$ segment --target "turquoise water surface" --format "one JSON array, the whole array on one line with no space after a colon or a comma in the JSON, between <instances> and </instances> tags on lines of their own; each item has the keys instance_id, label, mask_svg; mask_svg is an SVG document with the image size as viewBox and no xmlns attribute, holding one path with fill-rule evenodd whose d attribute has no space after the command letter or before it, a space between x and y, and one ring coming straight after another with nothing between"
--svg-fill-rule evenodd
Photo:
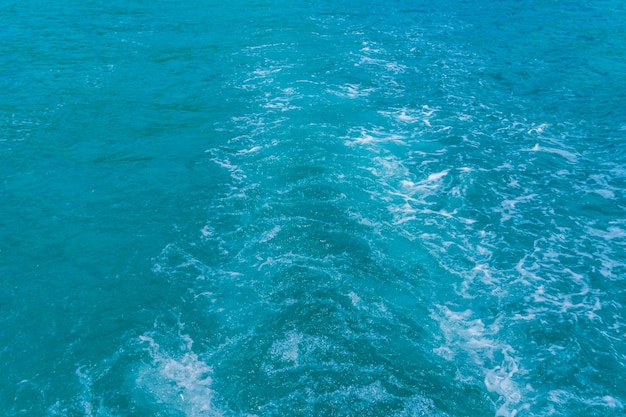
<instances>
[{"instance_id":1,"label":"turquoise water surface","mask_svg":"<svg viewBox=\"0 0 626 417\"><path fill-rule=\"evenodd\" d=\"M612 0L582 1L237 0L3 1L0 11L0 416L430 416L435 417L624 416L626 409L626 4Z\"/></svg>"}]
</instances>

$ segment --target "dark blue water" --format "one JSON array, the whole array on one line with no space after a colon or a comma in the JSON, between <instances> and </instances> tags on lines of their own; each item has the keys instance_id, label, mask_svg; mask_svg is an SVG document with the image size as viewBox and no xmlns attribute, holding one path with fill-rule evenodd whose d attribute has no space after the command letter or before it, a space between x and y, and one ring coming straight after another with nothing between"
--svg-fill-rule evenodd
<instances>
[{"instance_id":1,"label":"dark blue water","mask_svg":"<svg viewBox=\"0 0 626 417\"><path fill-rule=\"evenodd\" d=\"M8 416L622 416L626 402L626 24L626 7L619 1L310 1L124 1L8 1L0 5L0 388L0 414Z\"/></svg>"}]
</instances>

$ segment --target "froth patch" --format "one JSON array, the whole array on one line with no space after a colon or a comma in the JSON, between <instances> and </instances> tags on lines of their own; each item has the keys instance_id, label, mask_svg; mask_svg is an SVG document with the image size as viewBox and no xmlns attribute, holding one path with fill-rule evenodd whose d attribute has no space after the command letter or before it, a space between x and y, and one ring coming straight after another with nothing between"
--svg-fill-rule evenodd
<instances>
[{"instance_id":1,"label":"froth patch","mask_svg":"<svg viewBox=\"0 0 626 417\"><path fill-rule=\"evenodd\" d=\"M327 92L331 93L339 97L344 98L354 99L362 97L366 97L376 90L372 88L364 88L359 84L343 84L345 85L338 86L336 90L334 89L328 89Z\"/></svg>"},{"instance_id":2,"label":"froth patch","mask_svg":"<svg viewBox=\"0 0 626 417\"><path fill-rule=\"evenodd\" d=\"M398 145L407 146L406 137L403 135L395 133L389 133L379 129L370 130L362 129L357 137L351 137L344 142L346 146L379 146L383 144L392 143Z\"/></svg>"},{"instance_id":3,"label":"froth patch","mask_svg":"<svg viewBox=\"0 0 626 417\"><path fill-rule=\"evenodd\" d=\"M281 226L277 225L275 225L272 229L264 233L263 234L260 240L260 243L264 243L269 241L275 238L277 234L281 231Z\"/></svg>"},{"instance_id":4,"label":"froth patch","mask_svg":"<svg viewBox=\"0 0 626 417\"><path fill-rule=\"evenodd\" d=\"M300 350L300 346L303 341L303 334L293 331L288 333L284 339L276 341L272 344L270 351L271 356L276 360L293 364L295 366L299 365Z\"/></svg>"},{"instance_id":5,"label":"froth patch","mask_svg":"<svg viewBox=\"0 0 626 417\"><path fill-rule=\"evenodd\" d=\"M432 108L424 104L420 109L413 109L404 107L399 109L393 109L389 111L379 111L378 113L391 119L396 122L404 124L411 124L420 122L427 127L431 127L431 123L430 121L434 113L440 109L436 108Z\"/></svg>"},{"instance_id":6,"label":"froth patch","mask_svg":"<svg viewBox=\"0 0 626 417\"><path fill-rule=\"evenodd\" d=\"M149 355L149 362L143 365L138 372L136 379L136 386L159 404L163 405L167 408L181 412L187 416L221 416L225 414L214 406L214 400L215 394L212 388L212 367L199 358L191 349L191 341L187 336L187 350L177 354L172 354L164 349L150 336L143 335L140 339Z\"/></svg>"},{"instance_id":7,"label":"froth patch","mask_svg":"<svg viewBox=\"0 0 626 417\"><path fill-rule=\"evenodd\" d=\"M600 396L596 396L584 399L573 393L572 392L560 389L555 389L548 392L548 397L551 402L559 406L563 406L572 403L582 402L588 406L593 407L604 407L613 410L624 410L624 405L619 399L609 395Z\"/></svg>"},{"instance_id":8,"label":"froth patch","mask_svg":"<svg viewBox=\"0 0 626 417\"><path fill-rule=\"evenodd\" d=\"M537 143L528 151L535 152L542 152L554 154L558 155L568 160L569 162L574 163L577 161L577 154L570 152L566 150L553 147L542 146Z\"/></svg>"},{"instance_id":9,"label":"froth patch","mask_svg":"<svg viewBox=\"0 0 626 417\"><path fill-rule=\"evenodd\" d=\"M530 406L524 402L524 393L516 381L518 374L523 374L525 370L519 369L519 360L513 356L515 351L510 345L499 340L498 335L501 327L497 320L490 324L486 324L482 318L476 318L473 310L455 311L445 306L439 306L439 312L432 312L432 317L438 320L446 342L433 350L446 360L454 361L460 365L459 376L468 371L471 375L476 372L474 368L481 368L484 375L484 385L488 392L496 394L499 398L495 401L496 411L496 417L513 417L521 410L526 409ZM449 350L446 346L456 346L455 352Z\"/></svg>"}]
</instances>

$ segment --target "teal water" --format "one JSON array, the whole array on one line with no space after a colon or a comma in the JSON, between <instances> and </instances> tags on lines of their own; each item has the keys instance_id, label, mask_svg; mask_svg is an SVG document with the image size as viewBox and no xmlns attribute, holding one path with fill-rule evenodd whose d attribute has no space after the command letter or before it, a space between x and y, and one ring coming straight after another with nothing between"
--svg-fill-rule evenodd
<instances>
[{"instance_id":1,"label":"teal water","mask_svg":"<svg viewBox=\"0 0 626 417\"><path fill-rule=\"evenodd\" d=\"M626 8L622 1L368 1L194 1L6 1L0 7L0 415L7 416L623 416L626 399Z\"/></svg>"}]
</instances>

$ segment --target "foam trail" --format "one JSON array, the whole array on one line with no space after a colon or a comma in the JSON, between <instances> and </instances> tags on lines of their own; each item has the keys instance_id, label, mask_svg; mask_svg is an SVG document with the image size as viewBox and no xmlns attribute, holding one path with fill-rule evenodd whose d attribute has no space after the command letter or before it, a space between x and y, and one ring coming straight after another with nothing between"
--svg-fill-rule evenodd
<instances>
[{"instance_id":1,"label":"foam trail","mask_svg":"<svg viewBox=\"0 0 626 417\"><path fill-rule=\"evenodd\" d=\"M174 355L167 352L149 335L143 335L138 339L145 345L151 361L140 370L136 379L137 386L154 398L156 402L174 410L182 412L189 417L221 417L226 414L214 405L215 393L212 387L213 381L212 376L213 368L200 359L196 353L191 350L193 342L189 336L184 335L183 340L186 346L180 354Z\"/></svg>"}]
</instances>

